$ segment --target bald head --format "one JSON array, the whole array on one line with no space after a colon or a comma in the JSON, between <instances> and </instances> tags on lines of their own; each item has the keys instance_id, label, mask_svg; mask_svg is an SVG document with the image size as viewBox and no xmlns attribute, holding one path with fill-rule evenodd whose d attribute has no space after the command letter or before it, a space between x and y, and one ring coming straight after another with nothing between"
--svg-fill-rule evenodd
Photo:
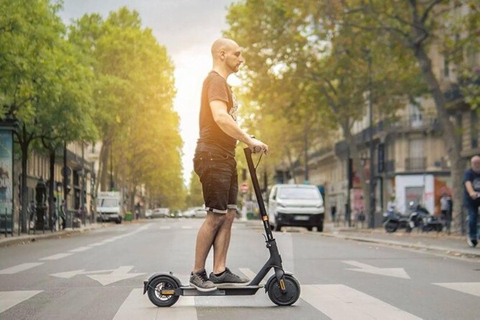
<instances>
[{"instance_id":1,"label":"bald head","mask_svg":"<svg viewBox=\"0 0 480 320\"><path fill-rule=\"evenodd\" d=\"M480 156L476 155L477 156L472 157L471 161L471 165L472 169L476 172L480 172Z\"/></svg>"},{"instance_id":2,"label":"bald head","mask_svg":"<svg viewBox=\"0 0 480 320\"><path fill-rule=\"evenodd\" d=\"M230 39L224 38L220 38L215 41L212 46L211 50L213 61L213 69L223 76L225 78L227 78L229 74L238 72L240 66L244 61L243 57L241 53L241 49L239 45L234 41Z\"/></svg>"},{"instance_id":3,"label":"bald head","mask_svg":"<svg viewBox=\"0 0 480 320\"><path fill-rule=\"evenodd\" d=\"M226 38L218 38L212 45L211 50L212 56L214 60L220 57L221 51L226 52L233 50L235 47L239 47L237 43L234 41L230 39Z\"/></svg>"}]
</instances>

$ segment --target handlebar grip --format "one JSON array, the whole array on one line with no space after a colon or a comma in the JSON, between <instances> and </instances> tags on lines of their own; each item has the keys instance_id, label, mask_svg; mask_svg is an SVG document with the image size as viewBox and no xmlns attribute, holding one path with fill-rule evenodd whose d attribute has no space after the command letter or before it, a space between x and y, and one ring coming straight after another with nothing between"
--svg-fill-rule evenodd
<instances>
[{"instance_id":1,"label":"handlebar grip","mask_svg":"<svg viewBox=\"0 0 480 320\"><path fill-rule=\"evenodd\" d=\"M263 149L259 146L256 146L253 148L253 152L256 153L263 151L261 150Z\"/></svg>"}]
</instances>

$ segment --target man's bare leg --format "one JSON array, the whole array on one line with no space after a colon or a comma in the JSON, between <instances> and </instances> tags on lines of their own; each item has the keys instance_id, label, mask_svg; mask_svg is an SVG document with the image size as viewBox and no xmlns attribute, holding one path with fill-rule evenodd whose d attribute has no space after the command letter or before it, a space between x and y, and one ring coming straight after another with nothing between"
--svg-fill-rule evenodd
<instances>
[{"instance_id":1,"label":"man's bare leg","mask_svg":"<svg viewBox=\"0 0 480 320\"><path fill-rule=\"evenodd\" d=\"M225 216L225 220L219 229L213 241L214 252L213 269L214 274L218 274L225 271L226 265L226 261L231 235L231 229L235 216L236 210L229 209Z\"/></svg>"},{"instance_id":2,"label":"man's bare leg","mask_svg":"<svg viewBox=\"0 0 480 320\"><path fill-rule=\"evenodd\" d=\"M197 234L196 245L195 259L194 272L197 273L205 269L205 262L211 247L214 242L214 240L219 232L220 227L223 225L226 216L223 214L219 214L208 211L205 219Z\"/></svg>"}]
</instances>

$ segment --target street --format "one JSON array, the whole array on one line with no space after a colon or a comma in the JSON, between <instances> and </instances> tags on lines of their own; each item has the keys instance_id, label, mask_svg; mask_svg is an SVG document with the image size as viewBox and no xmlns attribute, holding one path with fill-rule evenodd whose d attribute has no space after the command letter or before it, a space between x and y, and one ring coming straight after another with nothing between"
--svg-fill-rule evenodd
<instances>
[{"instance_id":1,"label":"street","mask_svg":"<svg viewBox=\"0 0 480 320\"><path fill-rule=\"evenodd\" d=\"M41 240L31 243L0 248L0 318L5 320L32 319L170 319L336 319L478 319L480 296L480 260L459 258L324 236L319 233L294 228L274 233L286 270L293 273L301 285L301 297L292 307L276 307L261 288L255 296L219 297L181 297L172 308L157 308L142 294L143 280L155 272L172 272L187 285L193 262L196 233L202 219L158 219L119 225L58 239ZM263 265L268 257L260 221L245 223L235 221L229 252L228 264L232 271L251 278ZM211 254L207 262L207 273L211 271Z\"/></svg>"}]
</instances>

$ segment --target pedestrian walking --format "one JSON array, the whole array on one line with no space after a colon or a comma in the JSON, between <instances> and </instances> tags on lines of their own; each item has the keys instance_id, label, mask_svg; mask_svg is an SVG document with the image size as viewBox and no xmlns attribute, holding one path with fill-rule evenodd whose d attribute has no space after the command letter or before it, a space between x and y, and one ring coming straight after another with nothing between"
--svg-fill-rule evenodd
<instances>
[{"instance_id":1,"label":"pedestrian walking","mask_svg":"<svg viewBox=\"0 0 480 320\"><path fill-rule=\"evenodd\" d=\"M477 155L471 158L471 167L465 173L463 181L464 185L464 204L468 212L468 226L469 232L467 238L467 242L470 247L476 247L479 237L477 224L478 218L478 210L480 206L480 156Z\"/></svg>"},{"instance_id":2,"label":"pedestrian walking","mask_svg":"<svg viewBox=\"0 0 480 320\"><path fill-rule=\"evenodd\" d=\"M440 201L441 217L445 224L446 230L448 234L450 233L451 219L451 207L452 201L450 196L445 192L441 196Z\"/></svg>"}]
</instances>

